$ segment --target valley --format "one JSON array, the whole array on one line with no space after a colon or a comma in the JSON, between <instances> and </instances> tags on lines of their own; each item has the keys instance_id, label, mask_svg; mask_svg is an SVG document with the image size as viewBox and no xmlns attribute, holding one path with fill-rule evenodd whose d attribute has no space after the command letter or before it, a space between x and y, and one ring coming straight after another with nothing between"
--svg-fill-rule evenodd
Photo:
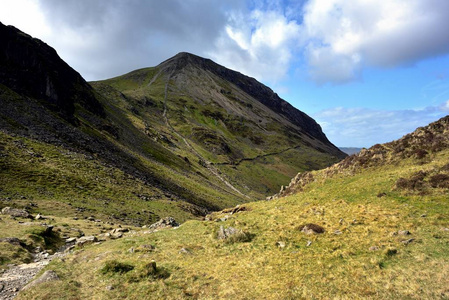
<instances>
[{"instance_id":1,"label":"valley","mask_svg":"<svg viewBox=\"0 0 449 300\"><path fill-rule=\"evenodd\" d=\"M329 141L317 122L279 97L275 92L255 79L193 54L182 52L155 66L136 70L110 79L88 82L60 58L53 48L17 29L0 23L0 273L0 299L217 299L444 299L449 297L449 257L446 252L449 241L449 116L443 118L389 143L375 145L348 156Z\"/></svg>"}]
</instances>

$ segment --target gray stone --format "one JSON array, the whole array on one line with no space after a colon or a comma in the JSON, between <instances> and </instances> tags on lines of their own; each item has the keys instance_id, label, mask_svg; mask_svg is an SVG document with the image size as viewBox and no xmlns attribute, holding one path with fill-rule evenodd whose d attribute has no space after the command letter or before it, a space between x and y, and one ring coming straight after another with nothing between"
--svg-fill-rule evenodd
<instances>
[{"instance_id":1,"label":"gray stone","mask_svg":"<svg viewBox=\"0 0 449 300\"><path fill-rule=\"evenodd\" d=\"M86 245L94 243L98 241L96 237L94 236L86 236L79 238L76 242L76 246L81 247L85 246Z\"/></svg>"},{"instance_id":2,"label":"gray stone","mask_svg":"<svg viewBox=\"0 0 449 300\"><path fill-rule=\"evenodd\" d=\"M188 249L184 248L181 248L179 251L180 254L191 254L191 253Z\"/></svg>"},{"instance_id":3,"label":"gray stone","mask_svg":"<svg viewBox=\"0 0 449 300\"><path fill-rule=\"evenodd\" d=\"M155 223L149 226L148 228L152 230L156 230L166 228L178 227L179 225L173 217L166 217Z\"/></svg>"},{"instance_id":4,"label":"gray stone","mask_svg":"<svg viewBox=\"0 0 449 300\"><path fill-rule=\"evenodd\" d=\"M122 237L123 237L123 233L121 232L118 232L114 233L110 233L110 236L108 236L112 239L118 239Z\"/></svg>"},{"instance_id":5,"label":"gray stone","mask_svg":"<svg viewBox=\"0 0 449 300\"><path fill-rule=\"evenodd\" d=\"M9 215L13 217L29 218L33 218L32 217L26 210L22 209L17 209L9 207L4 207L1 212L1 213L5 215Z\"/></svg>"},{"instance_id":6,"label":"gray stone","mask_svg":"<svg viewBox=\"0 0 449 300\"><path fill-rule=\"evenodd\" d=\"M220 226L220 228L218 232L217 238L220 239L224 240L232 236L242 232L242 231L237 229L233 227L224 228L223 226Z\"/></svg>"},{"instance_id":7,"label":"gray stone","mask_svg":"<svg viewBox=\"0 0 449 300\"><path fill-rule=\"evenodd\" d=\"M77 239L74 237L69 237L71 238L67 238L65 242L68 244L73 243L75 243Z\"/></svg>"}]
</instances>

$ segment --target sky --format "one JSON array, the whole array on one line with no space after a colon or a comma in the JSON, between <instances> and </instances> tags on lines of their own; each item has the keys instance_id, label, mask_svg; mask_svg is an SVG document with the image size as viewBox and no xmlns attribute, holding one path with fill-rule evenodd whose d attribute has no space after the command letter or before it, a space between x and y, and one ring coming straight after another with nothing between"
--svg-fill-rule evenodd
<instances>
[{"instance_id":1,"label":"sky","mask_svg":"<svg viewBox=\"0 0 449 300\"><path fill-rule=\"evenodd\" d=\"M154 66L180 52L189 52L211 59L220 64L255 78L270 87L284 99L317 121L331 142L340 147L366 147L394 140L449 113L449 0L263 0L126 0L0 0L0 23L12 25L54 47L60 56L87 80L98 80L114 77L139 68Z\"/></svg>"}]
</instances>

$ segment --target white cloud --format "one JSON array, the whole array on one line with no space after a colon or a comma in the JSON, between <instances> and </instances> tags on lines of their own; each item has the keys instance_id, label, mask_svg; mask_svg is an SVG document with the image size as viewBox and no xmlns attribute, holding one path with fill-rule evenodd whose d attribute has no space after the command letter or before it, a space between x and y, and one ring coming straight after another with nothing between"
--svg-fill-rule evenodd
<instances>
[{"instance_id":1,"label":"white cloud","mask_svg":"<svg viewBox=\"0 0 449 300\"><path fill-rule=\"evenodd\" d=\"M267 80L273 82L277 82L285 77L292 61L293 51L297 44L299 39L300 27L296 21L289 20L279 11L262 11L257 9L249 13L237 12L230 13L229 18L229 22L225 30L216 43L216 49L209 53L211 57L219 63L231 68L236 69L248 75L255 77L260 80Z\"/></svg>"},{"instance_id":2,"label":"white cloud","mask_svg":"<svg viewBox=\"0 0 449 300\"><path fill-rule=\"evenodd\" d=\"M0 21L6 25L12 25L33 36L38 36L42 38L48 37L51 33L51 29L47 22L46 22L44 14L40 10L38 2L31 0L2 0L0 12Z\"/></svg>"},{"instance_id":3,"label":"white cloud","mask_svg":"<svg viewBox=\"0 0 449 300\"><path fill-rule=\"evenodd\" d=\"M404 135L413 131L418 127L426 125L446 115L449 111L449 100L439 106L432 106L419 110L399 110L393 111L366 109L367 108L345 108L339 107L324 110L312 115L312 116L322 127L329 140L338 146L355 147L369 147L377 143L383 143L392 141L399 138Z\"/></svg>"},{"instance_id":4,"label":"white cloud","mask_svg":"<svg viewBox=\"0 0 449 300\"><path fill-rule=\"evenodd\" d=\"M141 67L153 66L182 51L203 55L215 47L214 43L227 23L226 10L236 10L243 5L236 0L224 1L183 0L153 1L136 0L132 1L111 0L105 1L93 0L3 0L0 3L0 20L4 23L13 25L25 32L44 41L56 49L61 57L88 80L102 79L122 74Z\"/></svg>"},{"instance_id":5,"label":"white cloud","mask_svg":"<svg viewBox=\"0 0 449 300\"><path fill-rule=\"evenodd\" d=\"M417 61L426 58L449 53L449 36L446 31L449 26L449 0L357 0L353 1L337 0L310 0L304 7L304 21L302 25L303 43L311 77L318 82L344 82L358 78L364 66L387 67L392 67L405 64L412 64Z\"/></svg>"}]
</instances>

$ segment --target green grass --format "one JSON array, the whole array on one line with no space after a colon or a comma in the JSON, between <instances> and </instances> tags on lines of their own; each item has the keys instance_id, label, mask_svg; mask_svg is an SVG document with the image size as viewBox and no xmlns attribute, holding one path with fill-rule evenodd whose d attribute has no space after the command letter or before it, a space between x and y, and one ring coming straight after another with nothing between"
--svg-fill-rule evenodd
<instances>
[{"instance_id":1,"label":"green grass","mask_svg":"<svg viewBox=\"0 0 449 300\"><path fill-rule=\"evenodd\" d=\"M448 162L449 151L445 150L434 156L431 162L423 165L416 159L405 160L394 166L388 165L366 169L353 175L338 175L309 184L303 192L282 199L244 204L245 209L231 215L229 210L213 214L210 221L188 221L176 230L165 230L151 234L139 233L133 236L76 251L62 261L53 262L48 268L56 271L63 280L25 292L19 299L48 297L57 299L66 297L74 290L79 297L140 299L144 294L156 299L217 299L324 299L331 298L354 299L432 299L448 297L449 259L447 248L449 242L447 189L433 188L423 195L395 189L396 179L409 176L418 170L429 170L442 167ZM216 233L220 226L233 227L253 235L250 241L230 243L216 239ZM134 281L126 279L138 276L141 269L152 260L169 273L169 277L149 280ZM127 263L135 267L124 276L99 276L97 272L110 260ZM303 224L318 224L325 229L325 233L308 235L301 231ZM141 253L128 251L146 244L155 246L154 251ZM402 230L409 230L411 235L396 234ZM75 278L80 287L76 288L72 282ZM220 222L214 221L221 218L228 220ZM403 243L412 237L412 243ZM380 192L387 194L378 198ZM279 248L280 240L285 246ZM112 285L111 291L105 288Z\"/></svg>"}]
</instances>

